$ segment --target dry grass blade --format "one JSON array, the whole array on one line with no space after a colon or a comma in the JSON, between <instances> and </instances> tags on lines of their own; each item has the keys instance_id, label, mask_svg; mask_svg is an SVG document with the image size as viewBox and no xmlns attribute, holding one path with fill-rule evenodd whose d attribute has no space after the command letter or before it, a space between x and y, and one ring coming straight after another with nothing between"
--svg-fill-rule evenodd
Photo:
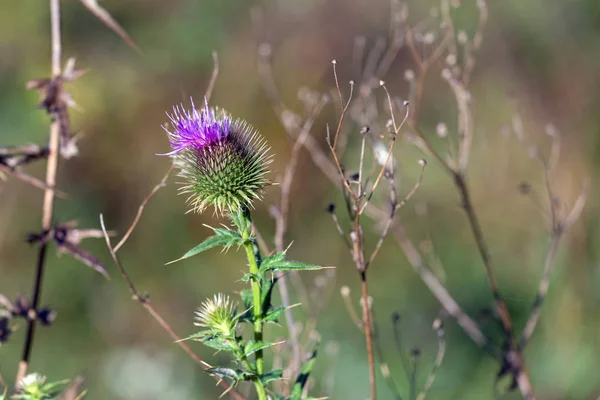
<instances>
[{"instance_id":1,"label":"dry grass blade","mask_svg":"<svg viewBox=\"0 0 600 400\"><path fill-rule=\"evenodd\" d=\"M172 164L169 169L163 178L160 183L155 186L142 202L139 207L135 218L125 234L119 242L114 248L115 254L123 246L130 236L135 228L142 214L145 207L148 202L162 187L166 186L166 182L172 171L174 167Z\"/></svg>"},{"instance_id":2,"label":"dry grass blade","mask_svg":"<svg viewBox=\"0 0 600 400\"><path fill-rule=\"evenodd\" d=\"M435 275L430 270L425 264L419 252L407 235L402 224L398 222L395 226L394 235L402 251L406 256L413 269L418 273L422 280L447 312L456 320L458 324L465 332L478 346L483 347L487 344L488 340L481 330L478 324L466 314Z\"/></svg>"},{"instance_id":3,"label":"dry grass blade","mask_svg":"<svg viewBox=\"0 0 600 400\"><path fill-rule=\"evenodd\" d=\"M67 199L68 195L61 191L56 190L51 187L47 186L45 182L40 180L21 171L17 169L14 169L0 163L0 171L8 175L11 175L20 180L42 190L49 190L54 192L55 196L63 199Z\"/></svg>"},{"instance_id":4,"label":"dry grass blade","mask_svg":"<svg viewBox=\"0 0 600 400\"><path fill-rule=\"evenodd\" d=\"M538 286L538 290L528 319L523 330L519 343L519 348L523 349L533 334L540 316L542 307L550 285L551 278L556 262L556 255L560 240L567 231L578 219L585 205L589 189L589 182L586 182L571 211L564 221L552 221L553 229L552 238L544 265L544 270ZM552 204L555 202L551 202L552 215L556 215L555 207ZM550 189L548 193L552 193Z\"/></svg>"},{"instance_id":5,"label":"dry grass blade","mask_svg":"<svg viewBox=\"0 0 600 400\"><path fill-rule=\"evenodd\" d=\"M57 400L75 400L79 399L82 394L82 389L84 382L84 378L81 376L77 376L68 388L61 393Z\"/></svg>"},{"instance_id":6,"label":"dry grass blade","mask_svg":"<svg viewBox=\"0 0 600 400\"><path fill-rule=\"evenodd\" d=\"M214 50L212 54L213 62L213 70L209 84L205 93L205 99L206 103L209 103L219 73L219 64L218 53Z\"/></svg>"},{"instance_id":7,"label":"dry grass blade","mask_svg":"<svg viewBox=\"0 0 600 400\"><path fill-rule=\"evenodd\" d=\"M142 50L139 47L131 37L127 33L116 21L110 14L108 11L99 5L97 0L80 0L83 5L95 16L109 28L115 32L119 36L131 47L137 51L138 53L143 54Z\"/></svg>"},{"instance_id":8,"label":"dry grass blade","mask_svg":"<svg viewBox=\"0 0 600 400\"><path fill-rule=\"evenodd\" d=\"M281 194L280 207L279 211L276 215L275 247L278 252L282 252L286 249L284 242L287 229L290 204L290 193L297 165L299 153L310 133L315 120L320 113L327 101L323 98L316 106L311 115L305 122L303 127L293 146L289 162L286 167L281 185ZM290 305L290 297L287 282L287 276L283 273L278 273L279 283L278 287L282 298L282 303L285 308L285 317L288 328L293 355L292 363L296 371L299 371L301 367L301 352L300 345L298 341L298 334L291 310Z\"/></svg>"},{"instance_id":9,"label":"dry grass blade","mask_svg":"<svg viewBox=\"0 0 600 400\"><path fill-rule=\"evenodd\" d=\"M438 336L438 350L435 361L434 360L434 365L430 373L422 390L417 397L417 400L424 400L435 380L437 372L444 358L446 349L445 334L442 323L439 319L434 322L434 328Z\"/></svg>"}]
</instances>

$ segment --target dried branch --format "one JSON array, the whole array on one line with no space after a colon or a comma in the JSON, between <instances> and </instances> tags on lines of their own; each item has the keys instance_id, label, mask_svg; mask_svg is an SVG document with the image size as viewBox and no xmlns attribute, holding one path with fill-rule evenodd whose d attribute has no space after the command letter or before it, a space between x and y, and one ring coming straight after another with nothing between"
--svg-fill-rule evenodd
<instances>
[{"instance_id":1,"label":"dried branch","mask_svg":"<svg viewBox=\"0 0 600 400\"><path fill-rule=\"evenodd\" d=\"M1 163L0 164L0 171L8 175L11 175L20 180L44 191L48 190L54 192L55 196L63 199L67 199L68 195L63 192L47 186L45 182L38 179L25 173L18 169L9 167Z\"/></svg>"},{"instance_id":2,"label":"dried branch","mask_svg":"<svg viewBox=\"0 0 600 400\"><path fill-rule=\"evenodd\" d=\"M219 64L218 53L214 50L212 54L213 62L213 70L210 81L205 93L205 98L207 103L209 103L212 95L213 90L217 80L219 72Z\"/></svg>"},{"instance_id":3,"label":"dried branch","mask_svg":"<svg viewBox=\"0 0 600 400\"><path fill-rule=\"evenodd\" d=\"M435 275L431 271L425 263L416 247L408 237L404 228L400 221L397 220L393 230L396 240L402 251L406 256L410 264L425 284L440 303L446 312L456 320L458 324L473 341L476 344L481 347L485 347L488 343L487 337L483 333L478 324L465 313L460 306Z\"/></svg>"},{"instance_id":4,"label":"dried branch","mask_svg":"<svg viewBox=\"0 0 600 400\"><path fill-rule=\"evenodd\" d=\"M445 337L445 332L441 320L438 319L434 321L433 327L437 334L438 338L438 350L435 361L434 360L434 365L430 373L422 390L417 397L417 400L424 400L435 380L437 372L444 358L446 346Z\"/></svg>"},{"instance_id":5,"label":"dried branch","mask_svg":"<svg viewBox=\"0 0 600 400\"><path fill-rule=\"evenodd\" d=\"M544 270L538 288L535 300L524 328L519 341L519 348L523 349L531 337L536 327L541 311L542 307L550 285L550 281L555 264L556 255L561 238L576 221L579 217L587 200L590 183L586 182L571 211L564 221L552 221L553 228L551 237L551 241L544 265ZM551 197L550 202L553 217L557 215L555 208L555 202ZM551 189L548 189L548 193L552 193Z\"/></svg>"},{"instance_id":6,"label":"dried branch","mask_svg":"<svg viewBox=\"0 0 600 400\"><path fill-rule=\"evenodd\" d=\"M476 64L476 53L480 50L483 39L483 32L488 20L488 10L486 0L477 0L476 2L480 14L477 29L472 41L472 45L469 52L467 52L466 57L465 66L462 75L462 83L465 88L469 86L471 74Z\"/></svg>"},{"instance_id":7,"label":"dried branch","mask_svg":"<svg viewBox=\"0 0 600 400\"><path fill-rule=\"evenodd\" d=\"M322 98L320 102L316 105L311 115L305 122L293 146L288 164L286 167L281 184L281 198L278 212L276 214L276 220L275 245L276 251L281 252L285 251L285 235L287 231L288 221L288 216L290 205L289 197L297 165L298 155L310 133L315 120L327 102L327 98ZM285 311L286 322L288 327L293 356L292 363L295 371L299 371L301 367L302 358L300 346L298 339L298 334L290 306L291 305L287 282L287 277L285 273L276 273L279 279L278 286Z\"/></svg>"},{"instance_id":8,"label":"dried branch","mask_svg":"<svg viewBox=\"0 0 600 400\"><path fill-rule=\"evenodd\" d=\"M60 137L60 122L54 114L50 127L49 151L47 161L44 196L42 210L42 231L49 231L52 225L55 191L51 190L56 186L56 175L58 164ZM50 0L51 36L51 43L52 75L53 79L60 79L61 73L61 36L60 13L60 0ZM40 300L47 248L47 243L41 243L39 247L32 298L32 310L37 311ZM36 318L28 319L28 326L22 355L15 381L18 383L26 375L31 354L36 324Z\"/></svg>"},{"instance_id":9,"label":"dried branch","mask_svg":"<svg viewBox=\"0 0 600 400\"><path fill-rule=\"evenodd\" d=\"M172 164L163 178L150 192L142 202L139 207L136 215L134 219L129 228L123 236L119 242L114 248L115 254L123 246L130 236L135 228L142 214L145 207L148 202L161 188L166 186L166 182L172 171L174 167Z\"/></svg>"},{"instance_id":10,"label":"dried branch","mask_svg":"<svg viewBox=\"0 0 600 400\"><path fill-rule=\"evenodd\" d=\"M419 177L411 190L401 202L397 203L396 198L396 191L395 186L391 185L390 194L392 201L390 214L386 221L379 239L372 253L367 262L367 266L373 262L381 247L385 238L386 238L393 223L396 211L405 205L418 189L423 179L426 163L424 159L418 161L421 166L421 171Z\"/></svg>"},{"instance_id":11,"label":"dried branch","mask_svg":"<svg viewBox=\"0 0 600 400\"><path fill-rule=\"evenodd\" d=\"M135 42L111 15L108 11L99 5L97 0L80 0L83 5L95 16L110 29L116 33L123 40L131 47L135 50L140 54L144 54L140 48Z\"/></svg>"}]
</instances>

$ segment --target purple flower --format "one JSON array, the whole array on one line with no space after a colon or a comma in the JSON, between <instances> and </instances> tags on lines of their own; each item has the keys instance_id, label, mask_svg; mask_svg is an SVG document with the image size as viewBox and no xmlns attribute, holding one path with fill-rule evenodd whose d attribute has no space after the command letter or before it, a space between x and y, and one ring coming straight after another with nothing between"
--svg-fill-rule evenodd
<instances>
[{"instance_id":1,"label":"purple flower","mask_svg":"<svg viewBox=\"0 0 600 400\"><path fill-rule=\"evenodd\" d=\"M173 132L164 127L169 135L170 144L173 150L166 155L175 155L186 149L200 150L222 142L228 137L231 128L232 122L228 115L224 113L217 114L214 109L209 108L207 102L199 112L195 107L193 100L191 100L192 106L192 110L187 110L181 105L173 107L173 114L167 114L171 121L173 128Z\"/></svg>"},{"instance_id":2,"label":"purple flower","mask_svg":"<svg viewBox=\"0 0 600 400\"><path fill-rule=\"evenodd\" d=\"M179 192L189 194L188 201L196 211L202 211L212 204L219 212L238 210L243 207L251 206L253 200L261 198L264 186L270 183L265 176L268 172L267 166L272 161L268 153L268 147L260 135L244 120L232 118L225 110L217 108L209 108L207 103L201 110L196 110L192 100L192 110L186 110L183 105L174 107L170 117L172 129L163 128L168 132L172 152L164 154L173 158L174 164L179 170L179 176L184 178L185 184Z\"/></svg>"}]
</instances>

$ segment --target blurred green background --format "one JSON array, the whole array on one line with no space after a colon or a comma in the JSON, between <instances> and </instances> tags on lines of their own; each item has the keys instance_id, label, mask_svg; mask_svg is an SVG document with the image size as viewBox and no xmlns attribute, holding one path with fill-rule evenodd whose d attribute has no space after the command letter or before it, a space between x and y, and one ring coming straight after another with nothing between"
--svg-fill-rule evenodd
<instances>
[{"instance_id":1,"label":"blurred green background","mask_svg":"<svg viewBox=\"0 0 600 400\"><path fill-rule=\"evenodd\" d=\"M292 148L259 82L257 48L263 40L272 44L274 77L288 106L302 110L296 95L300 86L327 92L334 86L330 60L336 58L341 82L359 78L351 67L355 36L363 34L369 47L388 33L390 5L386 0L212 1L107 0L101 3L118 20L145 52L141 57L89 13L78 1L62 1L64 58L74 57L87 74L68 88L84 112L71 111L74 130L82 133L79 157L60 163L58 183L71 197L57 202L56 218L62 221L77 219L80 227L98 227L101 212L109 227L124 233L143 198L165 173L170 161L155 154L167 152L168 144L160 125L166 122L165 110L193 95L199 102L212 73L212 50L219 53L220 73L211 101L250 122L266 136L275 154L272 179L279 180ZM526 141L547 155L550 143L543 126L552 122L562 134L562 154L553 180L555 192L570 206L587 178L591 179L591 197L582 217L562 242L550 290L538 328L525 354L533 384L540 399L596 399L600 394L600 323L599 204L595 196L600 170L600 3L596 0L490 0L489 17L471 88L475 106L476 134L469 176L476 208L495 260L499 284L518 327L523 326L535 294L549 242L548 220L529 198L518 195L516 185L524 180L542 189L542 169L513 137L501 134L513 116L515 98L524 122ZM90 399L166 399L217 398L221 389L186 356L131 297L101 240L83 244L105 262L112 277L109 281L68 256L49 253L42 303L59 312L54 327L38 327L31 368L55 379L85 375ZM342 399L365 399L368 395L367 365L362 335L345 310L339 289L347 284L358 308L359 279L347 251L324 209L331 202L344 207L340 194L302 151L292 195L289 240L294 242L289 257L313 263L337 266L335 279L318 272L302 275L309 292L326 281L333 287L316 326L323 340L313 395ZM177 179L173 179L151 200L134 234L121 252L121 259L142 291L149 291L154 305L182 336L193 332L192 314L201 301L219 291L231 293L242 288L243 254L210 252L165 268L165 263L178 257L210 234L202 223L219 224L215 216L186 214L184 199L176 195ZM45 1L3 1L0 14L0 146L45 142L48 132L48 116L36 107L38 94L24 90L25 81L50 74L49 11ZM493 304L484 271L452 182L432 159L422 186L400 214L414 242L430 240L445 269L447 288L474 318ZM431 325L441 308L390 237L368 275L383 348L397 383L406 393L408 387L394 343L390 317L395 310L401 314L406 351L416 346L424 352L419 380L422 384L438 349ZM36 253L23 239L40 227L42 192L10 177L0 184L0 292L11 298L31 291ZM492 399L498 364L479 350L451 320L446 321L448 350L429 399ZM435 67L429 75L420 123L433 138L437 122L445 121L453 132L457 106ZM396 151L402 183L400 193L406 193L418 175L419 150L402 141ZM22 326L0 350L0 374L10 383L15 373L25 331ZM406 98L405 68L413 68L408 51L403 48L384 78L392 94ZM255 220L269 244L275 227L267 206L278 201L279 187L270 187L265 202L256 206ZM452 11L458 28L473 34L477 16L473 0ZM410 20L417 23L437 1L409 1ZM312 131L324 147L325 125L337 122L331 105ZM212 364L225 363L226 357L192 342L193 348ZM377 237L377 227L366 223L367 242L372 246ZM379 399L393 399L379 374ZM44 163L28 166L27 172L43 178ZM264 17L255 25L250 15L255 6L263 10ZM351 137L349 154L357 155L357 127ZM270 330L272 337L285 336L285 326ZM414 212L419 204L427 204L427 217ZM299 308L293 314L300 320L306 312ZM502 398L520 398L517 392Z\"/></svg>"}]
</instances>

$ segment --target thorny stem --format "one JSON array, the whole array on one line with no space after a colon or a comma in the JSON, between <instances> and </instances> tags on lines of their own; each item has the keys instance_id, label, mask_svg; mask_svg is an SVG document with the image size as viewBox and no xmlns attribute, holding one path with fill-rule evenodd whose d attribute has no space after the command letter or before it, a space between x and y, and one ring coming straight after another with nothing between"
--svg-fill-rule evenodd
<instances>
[{"instance_id":1,"label":"thorny stem","mask_svg":"<svg viewBox=\"0 0 600 400\"><path fill-rule=\"evenodd\" d=\"M260 251L255 239L252 235L252 221L249 213L246 209L242 214L242 218L244 218L244 228L242 232L242 237L249 265L251 277L250 279L252 291L253 301L254 331L254 340L256 344L263 341L263 324L261 282L258 281L260 257ZM264 373L264 365L263 352L262 349L255 352L256 370L259 376ZM257 379L254 382L257 392L259 400L267 400L266 391L261 381Z\"/></svg>"},{"instance_id":2,"label":"thorny stem","mask_svg":"<svg viewBox=\"0 0 600 400\"><path fill-rule=\"evenodd\" d=\"M42 213L42 231L46 232L50 230L53 217L56 176L58 164L58 154L60 134L60 125L57 116L53 113L50 129L49 150L47 163L44 195ZM26 374L31 354L35 330L37 309L40 300L47 248L47 241L43 241L40 245L37 261L35 279L32 298L31 310L28 316L28 327L22 357L18 367L16 379L17 384ZM60 4L60 0L50 0L52 63L52 79L59 79L61 75L61 65Z\"/></svg>"}]
</instances>

